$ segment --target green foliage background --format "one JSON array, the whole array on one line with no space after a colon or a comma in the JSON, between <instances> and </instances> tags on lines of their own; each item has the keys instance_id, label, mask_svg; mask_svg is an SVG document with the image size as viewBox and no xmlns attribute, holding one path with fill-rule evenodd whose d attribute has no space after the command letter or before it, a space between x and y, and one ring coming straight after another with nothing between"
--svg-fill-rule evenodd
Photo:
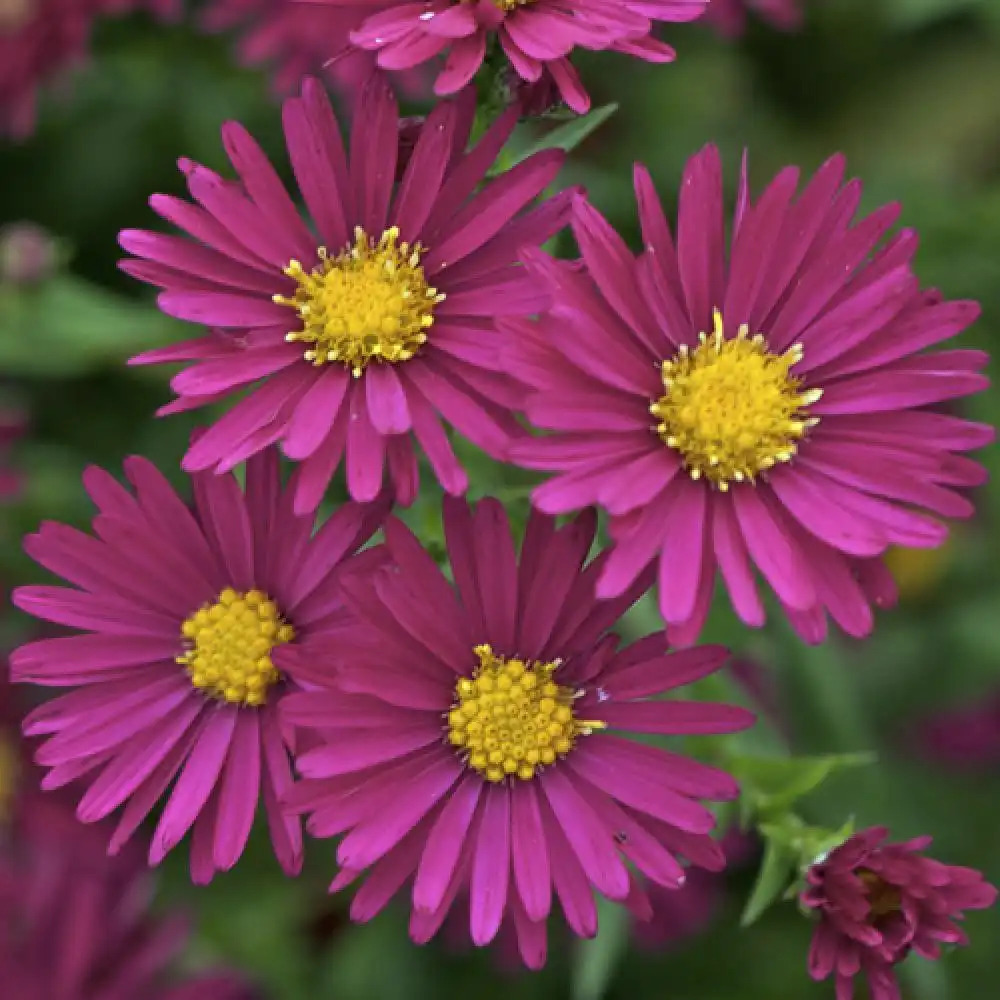
<instances>
[{"instance_id":1,"label":"green foliage background","mask_svg":"<svg viewBox=\"0 0 1000 1000\"><path fill-rule=\"evenodd\" d=\"M746 146L756 189L787 162L811 171L836 149L846 151L852 173L864 178L866 207L900 199L905 223L922 232L919 274L949 296L978 298L985 314L965 343L990 348L1000 338L1000 0L807 0L807 28L797 36L778 35L757 22L738 44L728 44L700 25L669 32L681 56L672 68L648 66L609 54L582 61L596 107L615 101L620 110L574 151L561 182L586 184L592 199L629 238L636 236L630 164L645 161L671 204L685 160L710 139L721 144L731 189ZM155 311L149 295L115 270L117 230L155 224L145 199L153 191L180 193L179 154L225 170L217 126L226 118L240 119L283 163L278 111L263 74L239 68L230 57L231 38L205 38L182 26L165 28L138 17L100 26L94 60L66 92L45 102L39 133L25 145L0 145L0 220L33 219L59 236L69 261L55 278L29 291L0 286L0 399L23 406L31 426L16 455L28 478L22 499L0 513L0 579L23 582L37 575L19 551L18 537L45 517L81 523L89 516L78 476L88 462L117 466L124 455L139 451L173 474L197 415L154 420L151 412L169 398L165 373L125 369L123 360L141 348L191 334ZM777 905L745 931L738 918L755 876L754 865L730 877L728 897L709 931L664 953L630 948L627 926L610 916L595 943L571 945L556 933L545 973L512 977L495 957L437 944L418 950L406 939L404 915L394 911L361 928L346 925L343 902L323 894L333 867L331 845L310 843L306 875L295 883L282 879L264 841L255 844L238 868L202 891L188 885L183 851L165 864L160 897L187 905L198 922L190 963L222 959L246 968L279 1000L424 1000L501 997L645 1000L791 1000L832 997L832 986L811 984L804 970L810 927L792 904ZM757 634L740 628L720 605L704 639L724 642L774 671L796 755L876 751L877 765L839 769L800 805L807 821L834 830L853 816L858 826L887 823L899 838L933 832L941 859L982 868L1000 882L1000 761L961 773L932 762L913 734L916 721L945 706L981 701L1000 690L1000 585L998 453L983 455L995 482L977 495L978 519L960 527L942 560L895 612L880 615L874 639L807 649L779 627ZM972 916L973 947L934 965L911 960L902 976L906 1000L977 1000L995 995L1000 971L1000 913ZM473 456L475 493L498 492L523 510L528 478ZM428 497L409 516L429 542L436 541L435 497ZM969 416L997 423L1000 403L994 392L968 403ZM739 749L759 753L780 746L766 731ZM634 627L654 627L656 613L645 605L636 611ZM10 640L27 624L9 616L0 627Z\"/></svg>"}]
</instances>

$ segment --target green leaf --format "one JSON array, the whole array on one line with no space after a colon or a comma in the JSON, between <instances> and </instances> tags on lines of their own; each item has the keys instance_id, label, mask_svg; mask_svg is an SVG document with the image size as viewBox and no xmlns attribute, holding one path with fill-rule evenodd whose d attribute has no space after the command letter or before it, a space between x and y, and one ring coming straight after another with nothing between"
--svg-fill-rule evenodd
<instances>
[{"instance_id":1,"label":"green leaf","mask_svg":"<svg viewBox=\"0 0 1000 1000\"><path fill-rule=\"evenodd\" d=\"M793 757L787 758L744 755L732 756L728 765L731 772L741 785L744 810L744 821L748 822L754 816L775 816L786 811L800 798L813 791L834 772L841 769L870 765L876 757L868 752L807 757Z\"/></svg>"},{"instance_id":2,"label":"green leaf","mask_svg":"<svg viewBox=\"0 0 1000 1000\"><path fill-rule=\"evenodd\" d=\"M787 888L795 869L796 855L790 847L776 839L766 839L763 859L754 885L740 918L741 926L746 927L755 922L766 910Z\"/></svg>"},{"instance_id":3,"label":"green leaf","mask_svg":"<svg viewBox=\"0 0 1000 1000\"><path fill-rule=\"evenodd\" d=\"M599 897L597 903L599 931L595 938L579 942L575 954L572 972L571 993L573 1000L602 1000L628 947L630 917L628 911Z\"/></svg>"},{"instance_id":4,"label":"green leaf","mask_svg":"<svg viewBox=\"0 0 1000 1000\"><path fill-rule=\"evenodd\" d=\"M516 154L511 166L542 150L558 148L568 152L574 149L596 130L618 110L618 103L608 103L553 129L523 150Z\"/></svg>"},{"instance_id":5,"label":"green leaf","mask_svg":"<svg viewBox=\"0 0 1000 1000\"><path fill-rule=\"evenodd\" d=\"M186 337L185 328L153 308L108 291L70 275L59 275L35 288L0 287L0 327L5 333L0 339L0 369L11 375L58 377L85 374L110 365L119 365L134 353Z\"/></svg>"}]
</instances>

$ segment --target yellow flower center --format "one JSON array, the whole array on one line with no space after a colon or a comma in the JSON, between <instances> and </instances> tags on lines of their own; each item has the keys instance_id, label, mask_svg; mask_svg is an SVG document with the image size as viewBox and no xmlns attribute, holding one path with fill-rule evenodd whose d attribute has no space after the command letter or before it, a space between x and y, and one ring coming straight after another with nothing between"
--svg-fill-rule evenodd
<instances>
[{"instance_id":1,"label":"yellow flower center","mask_svg":"<svg viewBox=\"0 0 1000 1000\"><path fill-rule=\"evenodd\" d=\"M576 720L572 705L575 693L551 679L561 661L542 663L496 657L490 645L479 645L473 649L479 661L472 678L460 678L456 685L456 700L448 715L448 740L466 756L467 764L491 782L499 782L508 776L530 781L539 767L553 763L570 752L577 737L606 727L605 722Z\"/></svg>"},{"instance_id":2,"label":"yellow flower center","mask_svg":"<svg viewBox=\"0 0 1000 1000\"><path fill-rule=\"evenodd\" d=\"M13 32L21 28L30 21L36 12L36 0L0 0L0 34Z\"/></svg>"},{"instance_id":3,"label":"yellow flower center","mask_svg":"<svg viewBox=\"0 0 1000 1000\"><path fill-rule=\"evenodd\" d=\"M425 331L433 325L433 308L446 297L427 284L420 260L423 249L419 244L398 243L399 231L395 226L385 230L377 242L356 226L354 242L332 258L324 246L317 251L321 262L310 272L306 272L299 261L292 259L283 272L296 281L298 287L292 296L274 295L273 302L293 308L302 322L302 330L287 333L286 341L308 344L303 358L317 366L336 361L350 368L356 378L372 360L396 363L411 359L427 338Z\"/></svg>"},{"instance_id":4,"label":"yellow flower center","mask_svg":"<svg viewBox=\"0 0 1000 1000\"><path fill-rule=\"evenodd\" d=\"M528 5L535 2L535 0L493 0L494 5L500 10L506 12L511 12L515 10L519 7Z\"/></svg>"},{"instance_id":5,"label":"yellow flower center","mask_svg":"<svg viewBox=\"0 0 1000 1000\"><path fill-rule=\"evenodd\" d=\"M869 905L869 923L877 923L882 918L900 910L901 906L901 895L899 889L886 882L878 875L867 869L860 869L858 875L865 886Z\"/></svg>"},{"instance_id":6,"label":"yellow flower center","mask_svg":"<svg viewBox=\"0 0 1000 1000\"><path fill-rule=\"evenodd\" d=\"M265 703L268 689L280 680L280 675L269 657L273 648L294 639L294 629L282 619L274 602L258 589L242 593L227 587L214 604L203 606L184 621L180 629L188 650L176 660L187 669L194 686L214 698L235 704L258 706Z\"/></svg>"},{"instance_id":7,"label":"yellow flower center","mask_svg":"<svg viewBox=\"0 0 1000 1000\"><path fill-rule=\"evenodd\" d=\"M721 312L715 310L713 334L699 334L699 345L692 351L683 345L674 359L662 362L662 378L666 393L650 406L650 412L660 420L656 430L666 445L679 452L692 479L706 478L724 492L732 481L743 482L781 462L788 462L797 451L797 443L819 419L809 417L807 407L821 399L822 389L801 390L801 380L789 372L803 358L802 346L795 344L780 356L768 351L761 333L750 337L747 325L741 325L735 338L725 339Z\"/></svg>"}]
</instances>

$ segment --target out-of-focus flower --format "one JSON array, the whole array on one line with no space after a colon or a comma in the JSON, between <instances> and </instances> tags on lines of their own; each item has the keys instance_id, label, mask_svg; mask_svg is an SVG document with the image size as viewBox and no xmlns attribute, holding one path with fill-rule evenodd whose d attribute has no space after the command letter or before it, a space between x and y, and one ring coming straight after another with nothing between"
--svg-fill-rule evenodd
<instances>
[{"instance_id":1,"label":"out-of-focus flower","mask_svg":"<svg viewBox=\"0 0 1000 1000\"><path fill-rule=\"evenodd\" d=\"M0 284L31 285L38 283L51 275L58 261L56 242L46 230L34 223L25 221L6 224L0 228Z\"/></svg>"},{"instance_id":2,"label":"out-of-focus flower","mask_svg":"<svg viewBox=\"0 0 1000 1000\"><path fill-rule=\"evenodd\" d=\"M21 413L15 410L0 408L0 504L16 496L20 488L21 477L18 471L9 465L8 455L11 445L23 434L24 424L24 419Z\"/></svg>"},{"instance_id":3,"label":"out-of-focus flower","mask_svg":"<svg viewBox=\"0 0 1000 1000\"><path fill-rule=\"evenodd\" d=\"M280 667L280 654L314 640L343 617L336 587L341 561L371 536L385 505L345 505L314 535L313 518L294 515L290 490L281 487L277 455L271 449L247 463L245 493L232 475L202 474L193 478L194 507L188 507L151 463L133 456L124 467L132 492L99 468L88 469L83 481L98 510L92 536L60 524L46 523L24 543L34 560L75 586L29 586L14 591L13 603L38 618L85 631L82 635L33 641L11 653L11 680L74 690L38 706L23 722L26 737L48 736L36 752L36 762L48 770L41 785L49 790L79 779L85 787L76 812L83 822L95 822L124 806L108 850L117 852L161 799L166 800L150 844L149 861L155 865L192 830L190 864L193 881L207 883L218 870L230 870L242 853L262 797L276 856L286 873L297 873L302 862L301 826L278 805L291 780L287 747L278 725L277 708L290 687Z\"/></svg>"},{"instance_id":4,"label":"out-of-focus flower","mask_svg":"<svg viewBox=\"0 0 1000 1000\"><path fill-rule=\"evenodd\" d=\"M546 959L546 922L556 894L571 930L587 938L596 932L594 890L626 906L649 909L643 888L626 862L651 881L675 889L686 879L677 854L700 866L717 866L721 851L709 834L716 820L699 799L731 799L737 783L725 772L624 736L630 733L730 733L752 724L753 714L734 706L652 697L716 672L727 654L720 646L669 654L662 632L620 649L612 627L650 583L648 575L615 600L596 603L592 587L606 557L586 563L597 523L591 511L558 529L553 519L532 513L518 558L503 506L487 498L472 513L464 501L448 498L443 512L453 586L401 521L388 521L385 542L392 563L374 574L344 576L344 599L358 619L309 655L290 658L289 670L310 692L286 698L282 719L315 739L315 746L295 759L302 779L288 797L293 810L310 813L306 828L318 838L345 834L336 855L342 868L330 888L337 891L369 871L351 906L353 920L371 920L403 886L412 883L411 937L421 944L436 934L457 896L469 892L469 934L477 947L493 942L506 916L511 920L524 964L539 968Z\"/></svg>"},{"instance_id":5,"label":"out-of-focus flower","mask_svg":"<svg viewBox=\"0 0 1000 1000\"><path fill-rule=\"evenodd\" d=\"M482 66L489 47L498 44L519 77L532 83L548 72L571 109L582 113L589 108L589 98L569 58L574 49L612 50L653 62L671 62L676 54L671 47L651 37L654 22L684 22L696 19L704 12L707 0L591 0L584 4L571 0L435 0L420 3L374 0L311 0L311 5L362 8L368 15L360 28L350 33L351 41L360 48L376 52L378 65L387 70L413 69L440 55L446 55L445 65L434 82L435 93L446 96L462 89Z\"/></svg>"},{"instance_id":6,"label":"out-of-focus flower","mask_svg":"<svg viewBox=\"0 0 1000 1000\"><path fill-rule=\"evenodd\" d=\"M744 33L749 13L761 18L779 30L792 31L800 27L803 19L802 0L710 0L704 19L713 25L723 36L736 37Z\"/></svg>"},{"instance_id":7,"label":"out-of-focus flower","mask_svg":"<svg viewBox=\"0 0 1000 1000\"><path fill-rule=\"evenodd\" d=\"M202 9L200 23L209 32L236 29L239 33L237 51L240 61L249 66L266 65L272 69L274 89L283 96L296 90L303 76L321 73L338 90L349 90L362 84L374 67L374 56L350 44L349 33L363 21L366 12L361 7L329 6L323 7L298 0L209 0Z\"/></svg>"},{"instance_id":8,"label":"out-of-focus flower","mask_svg":"<svg viewBox=\"0 0 1000 1000\"><path fill-rule=\"evenodd\" d=\"M717 863L711 867L689 869L684 885L672 891L653 883L647 885L651 909L648 919L636 920L633 927L633 936L640 947L661 951L681 946L688 939L706 931L717 914L725 896L725 871L740 866L754 853L756 840L751 835L732 829L720 841L721 851Z\"/></svg>"},{"instance_id":9,"label":"out-of-focus flower","mask_svg":"<svg viewBox=\"0 0 1000 1000\"><path fill-rule=\"evenodd\" d=\"M0 0L0 135L18 139L26 137L34 128L38 90L84 60L87 54L93 20L137 9L149 9L159 17L170 18L179 10L178 0Z\"/></svg>"},{"instance_id":10,"label":"out-of-focus flower","mask_svg":"<svg viewBox=\"0 0 1000 1000\"><path fill-rule=\"evenodd\" d=\"M231 973L206 973L183 980L170 969L187 938L186 923L179 915L154 918L149 912L152 885L137 856L108 859L94 841L96 831L79 824L64 804L35 796L22 803L12 832L0 840L0 975L4 996L16 1000L249 1000L258 995Z\"/></svg>"},{"instance_id":11,"label":"out-of-focus flower","mask_svg":"<svg viewBox=\"0 0 1000 1000\"><path fill-rule=\"evenodd\" d=\"M941 711L918 725L914 741L919 752L941 762L955 766L973 768L996 768L1000 763L1000 690L968 704Z\"/></svg>"},{"instance_id":12,"label":"out-of-focus flower","mask_svg":"<svg viewBox=\"0 0 1000 1000\"><path fill-rule=\"evenodd\" d=\"M954 554L954 547L950 537L940 547L932 549L893 547L888 550L885 557L886 564L892 575L901 599L906 600L918 600L931 594L942 581L952 561Z\"/></svg>"},{"instance_id":13,"label":"out-of-focus flower","mask_svg":"<svg viewBox=\"0 0 1000 1000\"><path fill-rule=\"evenodd\" d=\"M814 933L809 958L809 974L818 981L835 975L838 1000L852 1000L854 977L865 974L872 1000L901 1000L894 967L912 951L927 959L939 959L942 945L965 945L968 939L955 921L962 918L964 910L991 907L998 893L977 870L944 864L920 853L931 844L930 836L899 843L884 843L889 831L877 826L854 835L807 871L807 887L800 897L803 906L816 911L819 921Z\"/></svg>"},{"instance_id":14,"label":"out-of-focus flower","mask_svg":"<svg viewBox=\"0 0 1000 1000\"><path fill-rule=\"evenodd\" d=\"M468 482L439 417L494 457L502 457L511 439L524 433L509 411L522 396L518 386L494 370L499 349L495 317L532 315L549 301L547 288L517 263L523 247L541 245L565 224L572 195L567 191L523 212L554 179L564 155L555 149L541 152L478 188L516 123L516 108L501 116L470 151L465 151L476 107L473 93L438 105L426 119L400 184L394 185L399 142L397 103L383 78L367 84L355 116L348 157L327 97L316 80L305 81L301 98L288 99L283 110L286 140L296 178L318 233L308 228L262 151L238 123L225 124L222 139L241 181L225 180L203 166L181 161L195 204L160 194L151 199L152 208L194 239L134 230L123 231L120 244L137 258L121 262L127 273L163 288L159 307L172 316L216 328L207 336L141 355L133 363L194 361L170 383L180 398L159 412L186 410L252 390L190 448L182 464L187 469L226 471L274 441L302 467L294 505L299 512L314 510L343 461L349 493L358 501L370 501L381 489L385 464L399 503L410 504L418 491L418 468L412 438L416 438L446 492L462 494Z\"/></svg>"},{"instance_id":15,"label":"out-of-focus flower","mask_svg":"<svg viewBox=\"0 0 1000 1000\"><path fill-rule=\"evenodd\" d=\"M823 640L829 615L851 636L865 636L873 627L872 603L883 607L895 601L895 586L880 557L891 544L927 548L941 545L948 530L939 518L968 518L974 507L958 489L982 483L986 470L962 454L993 441L994 429L937 411L936 404L985 389L983 351L925 351L959 333L979 316L975 301L946 302L936 290L921 291L910 266L917 234L906 229L879 248L900 207L891 204L852 224L861 194L860 182L843 183L844 157L831 158L795 199L800 172L787 167L755 202L750 200L744 166L728 252L719 153L712 145L693 157L683 175L676 246L647 171L637 166L635 182L645 250L635 257L603 217L581 197L576 203L573 225L583 262L561 262L532 251L525 263L554 289L554 306L539 322L501 321L507 333L502 369L530 387L524 409L534 425L557 433L513 443L507 457L516 464L557 473L532 494L535 505L554 515L597 503L611 512L610 531L617 544L597 584L601 598L620 594L650 563L660 563L659 605L680 644L699 634L720 572L738 616L748 625L760 626L766 617L755 579L755 569L774 590L794 628L810 643Z\"/></svg>"}]
</instances>

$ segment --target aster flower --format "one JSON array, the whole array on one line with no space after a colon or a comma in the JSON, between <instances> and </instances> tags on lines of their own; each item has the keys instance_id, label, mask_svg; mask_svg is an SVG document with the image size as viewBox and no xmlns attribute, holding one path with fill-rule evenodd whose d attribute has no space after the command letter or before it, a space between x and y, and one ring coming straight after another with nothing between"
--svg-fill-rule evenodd
<instances>
[{"instance_id":1,"label":"aster flower","mask_svg":"<svg viewBox=\"0 0 1000 1000\"><path fill-rule=\"evenodd\" d=\"M162 17L172 16L177 10L177 0L5 0L0 6L0 134L19 139L27 136L34 128L38 89L82 61L87 54L91 27L95 18L119 13L138 8L147 8Z\"/></svg>"},{"instance_id":2,"label":"aster flower","mask_svg":"<svg viewBox=\"0 0 1000 1000\"><path fill-rule=\"evenodd\" d=\"M571 930L585 937L597 932L593 890L633 908L649 910L642 887L625 862L654 883L676 888L685 881L678 853L699 866L718 863L720 848L708 835L715 817L698 799L731 799L738 789L730 775L671 752L625 738L624 733L684 734L734 732L751 724L754 716L738 706L649 698L715 672L726 658L724 648L706 647L668 655L665 636L656 633L620 650L612 626L650 582L642 579L616 600L596 603L592 588L606 557L585 564L596 528L591 512L557 529L553 519L532 513L518 558L502 504L487 498L472 513L463 501L446 498L444 516L447 550L455 582L452 586L406 526L391 518L385 529L390 565L373 574L344 574L344 601L359 619L307 658L292 655L288 670L316 690L286 698L283 720L315 742L295 761L302 778L288 798L290 809L311 813L306 828L317 838L345 834L336 854L342 869L330 888L336 891L368 872L351 905L353 920L368 921L405 885L412 894L411 938L422 944L436 933L456 899L468 892L470 937L478 947L492 942L505 918L513 924L524 963L535 968L545 963L546 922L556 894Z\"/></svg>"},{"instance_id":3,"label":"aster flower","mask_svg":"<svg viewBox=\"0 0 1000 1000\"><path fill-rule=\"evenodd\" d=\"M262 797L276 855L285 872L297 873L302 859L300 824L284 815L278 805L291 780L287 748L279 730L276 710L288 690L279 655L322 636L343 614L335 591L340 561L372 535L384 506L344 505L314 536L313 518L294 515L290 489L281 489L277 457L272 449L247 463L245 494L232 476L194 476L194 507L188 507L151 463L135 456L124 465L131 492L102 470L88 469L83 481L99 512L93 523L96 537L50 522L25 540L27 554L74 587L32 586L16 589L12 602L34 616L86 633L28 643L11 654L12 680L77 690L52 699L27 716L23 728L27 737L46 736L35 757L47 771L42 787L55 789L79 778L85 787L77 809L79 820L92 823L124 806L108 850L117 852L161 799L166 800L149 847L149 862L156 865L191 829L191 872L194 882L204 883L239 860Z\"/></svg>"},{"instance_id":4,"label":"aster flower","mask_svg":"<svg viewBox=\"0 0 1000 1000\"><path fill-rule=\"evenodd\" d=\"M996 899L997 892L977 870L944 864L920 853L932 842L930 836L899 843L884 843L889 831L878 826L856 834L807 871L807 887L800 897L803 906L816 911L819 918L810 949L809 972L816 981L835 975L837 1000L852 1000L854 978L862 973L866 975L872 1000L901 1000L894 967L912 951L928 959L939 959L942 945L965 945L968 939L955 921L962 918L964 910L989 908Z\"/></svg>"},{"instance_id":5,"label":"aster flower","mask_svg":"<svg viewBox=\"0 0 1000 1000\"><path fill-rule=\"evenodd\" d=\"M274 87L282 95L291 94L305 75L322 72L332 85L346 89L361 85L374 67L374 56L349 45L349 32L360 25L364 15L360 8L330 7L324 8L292 0L209 0L200 13L200 24L209 32L236 29L239 33L237 52L241 63L252 66L266 64L272 67Z\"/></svg>"},{"instance_id":6,"label":"aster flower","mask_svg":"<svg viewBox=\"0 0 1000 1000\"><path fill-rule=\"evenodd\" d=\"M428 0L418 3L390 0L310 0L315 3L371 10L361 27L351 33L351 41L360 48L376 52L378 65L387 70L410 69L446 53L445 65L434 82L435 94L453 94L470 82L483 63L494 36L514 71L525 81L535 82L546 72L552 76L569 108L582 113L589 109L589 99L568 56L575 49L612 50L656 63L673 61L675 50L651 36L654 22L687 22L701 16L708 0L490 0Z\"/></svg>"},{"instance_id":7,"label":"aster flower","mask_svg":"<svg viewBox=\"0 0 1000 1000\"><path fill-rule=\"evenodd\" d=\"M610 530L617 543L596 587L602 599L622 593L651 562L660 562L660 610L679 644L696 636L708 612L718 569L741 620L758 627L766 617L753 570L773 588L797 632L814 643L826 634L826 611L850 635L864 636L873 626L871 602L885 606L895 599L894 585L880 557L889 545L940 546L948 530L936 517L968 518L974 507L955 489L984 481L984 469L959 453L990 443L993 429L940 412L934 405L985 389L982 351L922 351L955 335L979 316L976 302L944 302L937 291L921 291L909 265L918 240L910 229L877 247L899 212L892 204L851 225L862 189L856 180L842 186L844 158L832 157L795 199L799 171L787 167L757 200L750 201L744 172L728 251L724 232L719 151L710 145L690 161L683 175L676 246L645 168L634 173L645 251L634 257L603 217L581 198L576 202L573 227L583 258L579 264L560 263L534 252L529 265L555 287L553 309L538 323L508 322L504 370L529 386L525 410L533 424L557 433L512 444L508 457L516 464L557 473L533 493L534 504L554 515L597 503L611 512Z\"/></svg>"},{"instance_id":8,"label":"aster flower","mask_svg":"<svg viewBox=\"0 0 1000 1000\"><path fill-rule=\"evenodd\" d=\"M132 1000L252 1000L257 995L230 972L207 972L179 982L171 967L187 940L186 921L177 913L155 918L149 913L153 886L138 856L107 858L94 842L94 829L82 826L62 805L36 796L21 807L15 832L0 845L0 978L6 996L20 1000Z\"/></svg>"},{"instance_id":9,"label":"aster flower","mask_svg":"<svg viewBox=\"0 0 1000 1000\"><path fill-rule=\"evenodd\" d=\"M427 119L394 195L399 126L396 102L383 79L373 79L362 94L347 157L329 101L314 80L284 106L285 133L293 168L319 234L308 229L259 147L238 123L225 124L222 137L241 182L226 181L206 168L181 161L195 205L161 194L150 199L154 210L192 235L192 240L132 230L121 233L121 245L141 259L122 262L124 271L163 288L159 306L170 315L216 328L208 336L141 355L132 362L195 361L171 382L180 398L160 412L194 408L250 387L252 391L188 450L185 469L225 471L274 441L303 466L294 508L314 510L343 458L349 492L355 500L368 501L379 492L386 463L399 503L411 503L419 487L412 433L446 491L461 494L468 484L438 417L497 458L520 428L508 412L519 396L515 385L491 370L498 348L493 317L531 315L547 302L547 291L517 263L521 247L540 245L563 226L571 196L568 191L525 213L521 211L554 179L563 156L558 150L541 152L477 189L517 121L516 108L502 116L471 151L464 153L474 115L474 95L436 106Z\"/></svg>"},{"instance_id":10,"label":"aster flower","mask_svg":"<svg viewBox=\"0 0 1000 1000\"><path fill-rule=\"evenodd\" d=\"M713 25L722 35L729 37L737 37L745 31L748 14L752 13L779 30L792 31L800 27L802 22L801 0L710 0L704 20Z\"/></svg>"}]
</instances>

